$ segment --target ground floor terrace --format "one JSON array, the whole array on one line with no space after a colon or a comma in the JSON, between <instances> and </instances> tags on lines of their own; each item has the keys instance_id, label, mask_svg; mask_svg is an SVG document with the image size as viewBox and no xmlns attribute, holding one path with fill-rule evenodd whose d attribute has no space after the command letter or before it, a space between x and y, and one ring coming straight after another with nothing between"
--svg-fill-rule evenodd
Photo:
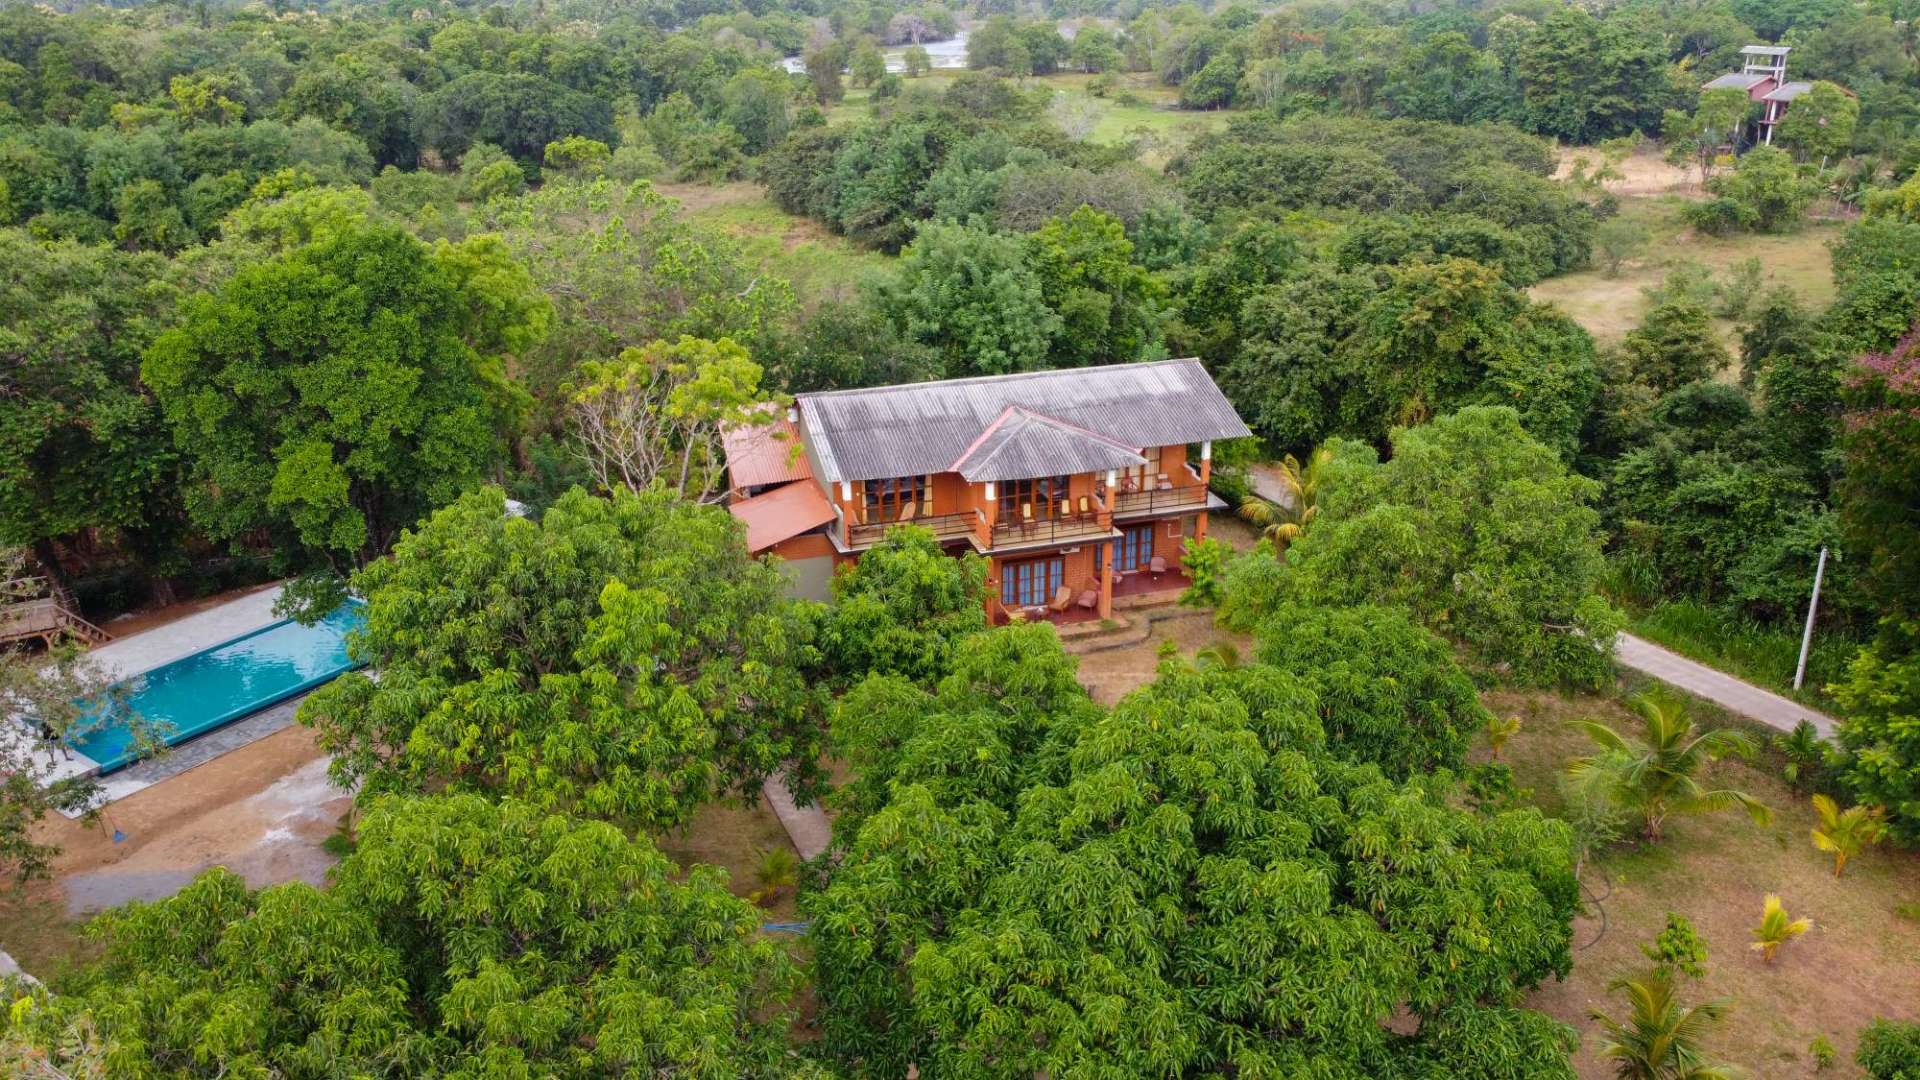
<instances>
[{"instance_id":1,"label":"ground floor terrace","mask_svg":"<svg viewBox=\"0 0 1920 1080\"><path fill-rule=\"evenodd\" d=\"M1182 568L1186 540L1206 537L1206 513L1132 522L1115 522L1110 536L1093 541L989 556L989 615L997 625L1019 618L1029 621L1045 620L1060 625L1111 619L1116 599L1183 591L1190 583Z\"/></svg>"}]
</instances>

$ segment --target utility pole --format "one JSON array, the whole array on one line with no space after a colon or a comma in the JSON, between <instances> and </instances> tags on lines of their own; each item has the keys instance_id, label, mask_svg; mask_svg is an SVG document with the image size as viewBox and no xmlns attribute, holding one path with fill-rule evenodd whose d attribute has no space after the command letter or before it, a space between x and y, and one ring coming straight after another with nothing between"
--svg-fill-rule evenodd
<instances>
[{"instance_id":1,"label":"utility pole","mask_svg":"<svg viewBox=\"0 0 1920 1080\"><path fill-rule=\"evenodd\" d=\"M1795 676L1792 687L1797 690L1802 688L1811 639L1814 627L1818 601L1828 554L1828 549L1824 544L1820 551Z\"/></svg>"}]
</instances>

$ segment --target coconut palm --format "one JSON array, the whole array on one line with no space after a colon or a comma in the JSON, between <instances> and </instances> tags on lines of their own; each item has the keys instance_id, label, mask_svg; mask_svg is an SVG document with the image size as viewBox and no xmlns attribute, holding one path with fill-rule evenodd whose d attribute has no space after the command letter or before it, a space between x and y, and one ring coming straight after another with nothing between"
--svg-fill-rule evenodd
<instances>
[{"instance_id":1,"label":"coconut palm","mask_svg":"<svg viewBox=\"0 0 1920 1080\"><path fill-rule=\"evenodd\" d=\"M1768 894L1765 899L1762 922L1753 930L1752 948L1761 952L1764 960L1771 962L1782 944L1807 932L1813 926L1809 918L1792 919L1784 908L1780 897L1776 894Z\"/></svg>"},{"instance_id":2,"label":"coconut palm","mask_svg":"<svg viewBox=\"0 0 1920 1080\"><path fill-rule=\"evenodd\" d=\"M782 891L797 884L799 867L799 858L793 850L784 846L777 846L761 851L755 874L760 886L750 897L757 905L770 906Z\"/></svg>"},{"instance_id":3,"label":"coconut palm","mask_svg":"<svg viewBox=\"0 0 1920 1080\"><path fill-rule=\"evenodd\" d=\"M1276 471L1283 489L1280 499L1272 501L1255 497L1244 500L1238 510L1240 517L1261 530L1262 535L1273 542L1276 553L1281 553L1306 530L1317 513L1317 495L1327 464L1334 457L1330 449L1323 448L1312 452L1305 467L1291 454L1285 456Z\"/></svg>"},{"instance_id":4,"label":"coconut palm","mask_svg":"<svg viewBox=\"0 0 1920 1080\"><path fill-rule=\"evenodd\" d=\"M1886 832L1883 809L1876 807L1855 806L1841 812L1832 798L1822 794L1812 796L1812 803L1820 821L1820 827L1811 830L1812 841L1819 850L1833 854L1835 858L1835 877L1841 876L1847 860L1864 848L1880 841Z\"/></svg>"},{"instance_id":5,"label":"coconut palm","mask_svg":"<svg viewBox=\"0 0 1920 1080\"><path fill-rule=\"evenodd\" d=\"M1599 1053L1614 1062L1615 1075L1626 1080L1731 1080L1741 1074L1730 1066L1703 1062L1698 1045L1709 1028L1723 1018L1728 1004L1720 999L1689 1007L1679 1004L1674 995L1671 969L1661 967L1643 980L1616 980L1609 989L1626 992L1631 1010L1624 1024L1596 1011L1590 1015L1603 1029Z\"/></svg>"},{"instance_id":6,"label":"coconut palm","mask_svg":"<svg viewBox=\"0 0 1920 1080\"><path fill-rule=\"evenodd\" d=\"M1811 722L1803 719L1788 734L1772 736L1773 747L1787 760L1781 773L1789 785L1798 788L1816 781L1825 763L1828 747Z\"/></svg>"},{"instance_id":7,"label":"coconut palm","mask_svg":"<svg viewBox=\"0 0 1920 1080\"><path fill-rule=\"evenodd\" d=\"M1646 741L1634 740L1597 721L1574 721L1600 749L1598 754L1573 760L1566 769L1570 777L1600 782L1619 805L1641 819L1643 836L1658 842L1663 824L1671 814L1712 812L1740 805L1759 824L1770 820L1770 810L1751 795L1735 789L1706 787L1701 778L1708 763L1729 754L1748 755L1753 743L1742 733L1729 729L1702 731L1689 719L1684 701L1664 692L1637 695L1630 703L1645 721Z\"/></svg>"},{"instance_id":8,"label":"coconut palm","mask_svg":"<svg viewBox=\"0 0 1920 1080\"><path fill-rule=\"evenodd\" d=\"M1504 718L1489 714L1485 726L1492 758L1497 761L1506 742L1521 729L1521 720L1518 715L1511 715Z\"/></svg>"}]
</instances>

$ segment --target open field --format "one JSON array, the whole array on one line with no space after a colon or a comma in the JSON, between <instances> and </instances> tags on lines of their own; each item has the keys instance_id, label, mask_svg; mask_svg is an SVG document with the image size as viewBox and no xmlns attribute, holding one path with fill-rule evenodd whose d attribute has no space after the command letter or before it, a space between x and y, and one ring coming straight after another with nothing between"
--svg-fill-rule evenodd
<instances>
[{"instance_id":1,"label":"open field","mask_svg":"<svg viewBox=\"0 0 1920 1080\"><path fill-rule=\"evenodd\" d=\"M1086 138L1095 144L1114 145L1145 134L1150 142L1143 152L1143 161L1160 166L1196 135L1224 127L1234 114L1229 111L1182 111L1177 108L1178 90L1145 73L1116 73L1116 87L1103 97L1095 97L1086 89L1096 76L1078 73L1063 73L1021 80L1023 86L1050 88L1058 96L1086 103L1094 122ZM866 117L871 111L870 91L850 88L845 98L826 112L829 124L849 123ZM951 85L959 72L941 71L906 81L907 87L939 92Z\"/></svg>"},{"instance_id":2,"label":"open field","mask_svg":"<svg viewBox=\"0 0 1920 1080\"><path fill-rule=\"evenodd\" d=\"M655 183L657 191L679 201L687 217L729 235L740 245L746 258L769 274L790 281L802 308L810 309L823 302L846 299L868 272L888 265L888 256L864 249L809 219L789 214L771 202L760 185L742 180L720 185Z\"/></svg>"},{"instance_id":3,"label":"open field","mask_svg":"<svg viewBox=\"0 0 1920 1080\"><path fill-rule=\"evenodd\" d=\"M1786 285L1811 306L1825 306L1835 297L1828 244L1840 234L1841 222L1812 220L1795 232L1778 235L1743 234L1724 237L1699 236L1686 226L1680 215L1687 199L1669 194L1622 199L1621 216L1642 222L1650 239L1643 256L1625 263L1617 276L1609 277L1597 268L1542 281L1529 291L1536 300L1553 303L1587 329L1602 344L1615 344L1640 322L1650 304L1642 289L1659 285L1671 270L1685 262L1700 263L1720 277L1747 258L1759 258L1764 268L1766 286ZM1718 324L1731 343L1735 327L1721 319Z\"/></svg>"},{"instance_id":4,"label":"open field","mask_svg":"<svg viewBox=\"0 0 1920 1080\"><path fill-rule=\"evenodd\" d=\"M1593 1008L1620 1015L1622 998L1606 988L1616 977L1644 975L1649 965L1638 949L1661 929L1669 909L1687 916L1709 945L1707 972L1702 979L1682 981L1681 994L1688 1003L1719 997L1731 999L1731 1012L1706 1043L1713 1058L1742 1066L1750 1076L1784 1080L1816 1076L1808 1045L1822 1034L1840 1050L1841 1063L1820 1077L1860 1076L1850 1061L1859 1029L1874 1015L1920 1018L1920 924L1895 909L1920 898L1920 856L1880 846L1849 862L1845 878L1833 878L1831 857L1814 850L1807 835L1814 821L1808 802L1763 769L1732 761L1713 766L1718 782L1754 793L1775 810L1771 824L1759 827L1738 811L1671 820L1662 843L1649 846L1630 839L1599 856L1586 882L1599 899L1576 924L1575 969L1566 983L1548 983L1533 994L1529 1003L1580 1029L1584 1042L1575 1062L1582 1077L1596 1080L1613 1075L1595 1052L1597 1027L1587 1015ZM1495 691L1484 698L1497 715L1521 715L1523 727L1502 753L1520 783L1550 814L1562 808L1557 776L1569 759L1590 752L1590 742L1567 721L1598 718L1622 731L1639 732L1638 720L1614 698ZM1779 893L1792 915L1812 918L1814 930L1783 947L1772 965L1748 948L1749 933L1769 892Z\"/></svg>"}]
</instances>

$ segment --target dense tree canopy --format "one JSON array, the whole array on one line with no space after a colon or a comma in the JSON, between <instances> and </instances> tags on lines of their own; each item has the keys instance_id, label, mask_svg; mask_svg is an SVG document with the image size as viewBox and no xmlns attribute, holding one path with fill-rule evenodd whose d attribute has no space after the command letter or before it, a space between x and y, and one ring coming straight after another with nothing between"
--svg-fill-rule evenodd
<instances>
[{"instance_id":1,"label":"dense tree canopy","mask_svg":"<svg viewBox=\"0 0 1920 1080\"><path fill-rule=\"evenodd\" d=\"M536 342L547 324L549 305L497 241L483 239L432 248L396 228L367 225L243 269L217 291L188 299L179 325L157 337L143 364L143 377L158 398L188 472L187 507L207 534L227 541L264 528L283 538L284 550L343 570L385 551L400 529L482 479L504 451L504 436L524 394L505 376L505 355Z\"/></svg>"},{"instance_id":2,"label":"dense tree canopy","mask_svg":"<svg viewBox=\"0 0 1920 1080\"><path fill-rule=\"evenodd\" d=\"M759 934L757 909L729 894L715 872L699 867L685 880L651 844L605 824L551 816L523 803L458 796L377 800L361 824L359 843L324 890L297 881L252 892L234 872L215 867L170 899L118 909L95 924L104 956L16 1014L56 1066L90 1058L114 1076L164 1078L214 1075L530 1075L585 1077L630 1072L722 1078L808 1075L785 1044L786 1001L797 972L778 944Z\"/></svg>"},{"instance_id":3,"label":"dense tree canopy","mask_svg":"<svg viewBox=\"0 0 1920 1080\"><path fill-rule=\"evenodd\" d=\"M1330 757L1307 685L1266 665L1200 671L1175 663L1109 713L1088 701L1049 631L1036 627L992 631L963 641L952 673L931 693L881 676L854 690L836 711L835 734L858 773L835 834L847 855L829 886L808 902L828 1047L854 1070L898 1073L910 1062L945 1075L1218 1073L1348 1076L1571 1076L1566 1029L1515 1006L1523 989L1570 965L1570 919L1577 902L1567 831L1530 810L1487 815L1451 807L1429 781L1397 786L1376 768ZM1391 1034L1383 1022L1402 1007L1419 1019L1412 1034Z\"/></svg>"},{"instance_id":4,"label":"dense tree canopy","mask_svg":"<svg viewBox=\"0 0 1920 1080\"><path fill-rule=\"evenodd\" d=\"M812 621L785 594L780 570L746 556L739 523L719 508L689 505L658 491L596 498L575 490L534 521L507 515L498 490L467 495L401 538L392 556L356 573L353 588L367 599L366 628L352 641L353 654L380 674L343 676L304 701L299 715L334 756L332 776L377 791L474 790L513 796L550 809L658 828L682 823L698 803L728 794L754 793L765 776L787 767L796 790L809 793L818 774L819 726L806 672L813 666Z\"/></svg>"},{"instance_id":5,"label":"dense tree canopy","mask_svg":"<svg viewBox=\"0 0 1920 1080\"><path fill-rule=\"evenodd\" d=\"M1511 408L1475 406L1423 425L1393 431L1391 459L1379 463L1370 447L1341 442L1334 466L1322 481L1315 524L1288 549L1284 564L1257 552L1235 562L1222 615L1240 626L1256 627L1287 601L1316 606L1369 603L1405 606L1423 623L1466 642L1485 663L1523 681L1595 684L1611 676L1611 645L1620 617L1596 591L1602 560L1596 482L1571 473L1551 450L1526 434Z\"/></svg>"}]
</instances>

